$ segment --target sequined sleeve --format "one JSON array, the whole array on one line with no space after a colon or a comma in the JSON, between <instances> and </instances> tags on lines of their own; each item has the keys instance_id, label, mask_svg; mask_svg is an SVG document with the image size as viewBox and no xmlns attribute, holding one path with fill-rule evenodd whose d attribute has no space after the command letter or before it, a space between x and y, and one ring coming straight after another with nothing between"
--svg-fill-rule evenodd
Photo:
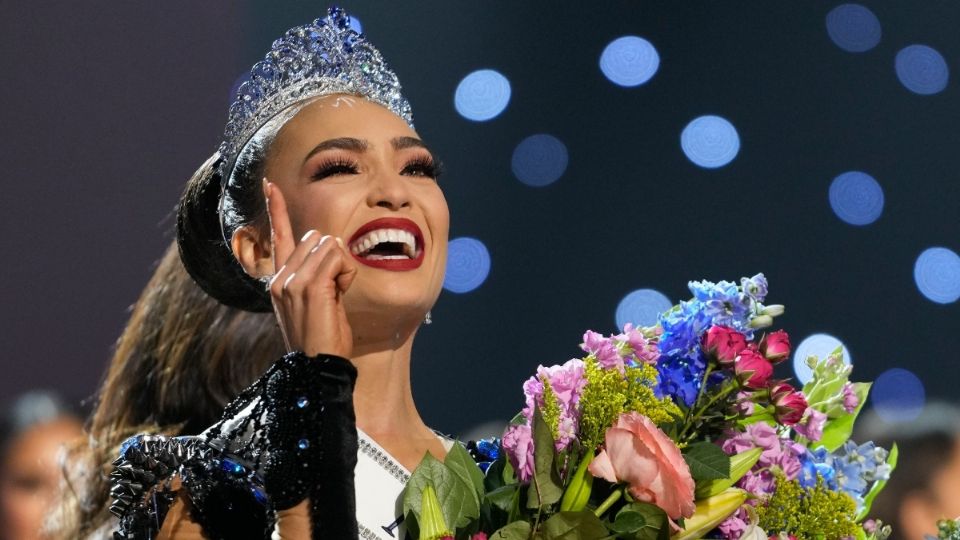
<instances>
[{"instance_id":1,"label":"sequined sleeve","mask_svg":"<svg viewBox=\"0 0 960 540\"><path fill-rule=\"evenodd\" d=\"M269 538L278 511L289 509L309 497L314 538L357 538L353 476L358 446L352 397L357 372L349 361L332 355L308 357L301 353L289 353L227 407L220 421L198 437L136 436L123 445L112 476L112 512L121 519L117 539L149 538L159 529L178 488L186 491L192 517L210 538L260 537Z\"/></svg>"}]
</instances>

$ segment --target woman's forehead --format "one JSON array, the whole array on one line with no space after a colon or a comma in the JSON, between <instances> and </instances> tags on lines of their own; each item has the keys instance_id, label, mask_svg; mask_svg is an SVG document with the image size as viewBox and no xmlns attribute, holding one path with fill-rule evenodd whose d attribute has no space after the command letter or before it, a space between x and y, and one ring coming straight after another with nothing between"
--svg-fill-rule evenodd
<instances>
[{"instance_id":1,"label":"woman's forehead","mask_svg":"<svg viewBox=\"0 0 960 540\"><path fill-rule=\"evenodd\" d=\"M279 139L291 136L305 138L305 143L314 142L319 138L330 138L347 137L366 140L372 147L397 137L415 137L416 133L404 120L386 108L359 96L339 94L319 98L304 106L284 127L279 134Z\"/></svg>"}]
</instances>

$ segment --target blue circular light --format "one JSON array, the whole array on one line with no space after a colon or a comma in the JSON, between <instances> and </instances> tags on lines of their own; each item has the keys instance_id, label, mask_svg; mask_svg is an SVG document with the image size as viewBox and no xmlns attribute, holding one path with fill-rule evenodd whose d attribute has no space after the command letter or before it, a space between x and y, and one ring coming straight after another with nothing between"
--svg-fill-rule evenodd
<instances>
[{"instance_id":1,"label":"blue circular light","mask_svg":"<svg viewBox=\"0 0 960 540\"><path fill-rule=\"evenodd\" d=\"M881 215L884 207L884 193L878 182L868 174L858 171L850 171L837 176L832 182L829 189L829 202L835 214L842 220L850 224L860 226L870 224L877 220Z\"/></svg>"},{"instance_id":2,"label":"blue circular light","mask_svg":"<svg viewBox=\"0 0 960 540\"><path fill-rule=\"evenodd\" d=\"M659 315L674 305L663 293L653 289L638 289L627 294L618 304L615 314L615 321L618 329L622 329L626 323L631 323L636 326L652 326L656 324Z\"/></svg>"},{"instance_id":3,"label":"blue circular light","mask_svg":"<svg viewBox=\"0 0 960 540\"><path fill-rule=\"evenodd\" d=\"M684 129L681 135L681 148L690 161L703 168L719 168L729 163L737 156L740 146L740 140L735 127L727 120L721 117L712 115L706 115L697 118L690 122Z\"/></svg>"},{"instance_id":4,"label":"blue circular light","mask_svg":"<svg viewBox=\"0 0 960 540\"><path fill-rule=\"evenodd\" d=\"M923 95L935 94L945 89L949 78L949 68L942 55L933 48L923 45L910 45L899 51L896 56L895 63L896 74L901 83L912 92Z\"/></svg>"},{"instance_id":5,"label":"blue circular light","mask_svg":"<svg viewBox=\"0 0 960 540\"><path fill-rule=\"evenodd\" d=\"M489 274L491 263L489 252L484 244L479 240L468 237L460 237L449 242L446 272L444 280L444 288L455 293L464 293L472 291L478 287L485 281Z\"/></svg>"},{"instance_id":6,"label":"blue circular light","mask_svg":"<svg viewBox=\"0 0 960 540\"><path fill-rule=\"evenodd\" d=\"M566 146L557 138L548 134L534 134L521 141L514 150L511 163L512 170L517 179L526 185L540 187L548 185L559 179L566 170L568 163L568 155Z\"/></svg>"},{"instance_id":7,"label":"blue circular light","mask_svg":"<svg viewBox=\"0 0 960 540\"><path fill-rule=\"evenodd\" d=\"M475 121L485 121L496 117L505 109L509 102L511 95L511 88L508 79L498 72L490 69L483 69L472 72L462 79L456 89L454 99L456 111L464 118Z\"/></svg>"},{"instance_id":8,"label":"blue circular light","mask_svg":"<svg viewBox=\"0 0 960 540\"><path fill-rule=\"evenodd\" d=\"M826 26L829 37L838 47L846 51L856 53L868 51L876 46L880 41L882 33L880 22L872 11L860 4L841 4L829 12L826 17Z\"/></svg>"},{"instance_id":9,"label":"blue circular light","mask_svg":"<svg viewBox=\"0 0 960 540\"><path fill-rule=\"evenodd\" d=\"M922 411L926 401L924 385L914 373L902 368L893 368L882 373L875 381L871 389L871 400L876 413L884 420L890 423L897 423L911 421L917 418Z\"/></svg>"},{"instance_id":10,"label":"blue circular light","mask_svg":"<svg viewBox=\"0 0 960 540\"><path fill-rule=\"evenodd\" d=\"M932 247L922 252L915 262L914 277L917 287L924 296L934 302L944 304L956 302L960 297L960 257L953 251L944 247Z\"/></svg>"},{"instance_id":11,"label":"blue circular light","mask_svg":"<svg viewBox=\"0 0 960 540\"><path fill-rule=\"evenodd\" d=\"M624 87L634 87L644 84L654 76L658 69L660 61L659 55L656 49L648 40L635 36L623 36L612 41L606 46L601 55L599 65L602 72L611 82Z\"/></svg>"},{"instance_id":12,"label":"blue circular light","mask_svg":"<svg viewBox=\"0 0 960 540\"><path fill-rule=\"evenodd\" d=\"M361 21L357 17L353 16L349 16L349 25L351 29L358 33L362 33L363 31Z\"/></svg>"},{"instance_id":13,"label":"blue circular light","mask_svg":"<svg viewBox=\"0 0 960 540\"><path fill-rule=\"evenodd\" d=\"M798 381L802 384L809 382L813 375L812 369L807 364L807 357L816 356L821 361L828 357L838 347L842 347L843 362L847 364L853 364L849 352L845 345L837 338L828 334L818 333L805 338L795 349L793 355L793 368Z\"/></svg>"}]
</instances>

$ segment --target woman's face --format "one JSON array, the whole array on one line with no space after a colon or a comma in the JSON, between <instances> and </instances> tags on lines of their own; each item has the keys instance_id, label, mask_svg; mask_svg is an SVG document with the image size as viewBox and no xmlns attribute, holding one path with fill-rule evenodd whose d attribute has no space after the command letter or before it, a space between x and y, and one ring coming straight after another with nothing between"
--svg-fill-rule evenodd
<instances>
[{"instance_id":1,"label":"woman's face","mask_svg":"<svg viewBox=\"0 0 960 540\"><path fill-rule=\"evenodd\" d=\"M0 467L0 537L22 540L39 539L44 521L56 501L63 471L58 463L58 457L62 444L83 434L78 420L66 418L41 424L29 429L12 441Z\"/></svg>"},{"instance_id":2,"label":"woman's face","mask_svg":"<svg viewBox=\"0 0 960 540\"><path fill-rule=\"evenodd\" d=\"M441 290L446 260L449 220L447 204L435 177L436 161L414 131L400 118L385 108L358 97L335 95L321 98L305 107L280 130L267 156L265 176L280 189L286 201L293 233L298 239L311 229L342 238L358 267L358 274L344 299L351 320L363 314L365 320L376 319L373 315L391 312L395 316L420 318L433 305Z\"/></svg>"}]
</instances>

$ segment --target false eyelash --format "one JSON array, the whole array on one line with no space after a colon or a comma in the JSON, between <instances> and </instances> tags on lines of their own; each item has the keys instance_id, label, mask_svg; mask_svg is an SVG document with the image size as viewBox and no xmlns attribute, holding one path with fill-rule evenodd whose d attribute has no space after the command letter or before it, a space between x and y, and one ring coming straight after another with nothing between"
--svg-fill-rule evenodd
<instances>
[{"instance_id":1,"label":"false eyelash","mask_svg":"<svg viewBox=\"0 0 960 540\"><path fill-rule=\"evenodd\" d=\"M324 162L319 165L316 172L310 177L314 180L321 180L328 177L343 174L357 174L358 170L357 164L352 161L340 158L336 158L329 161Z\"/></svg>"},{"instance_id":2,"label":"false eyelash","mask_svg":"<svg viewBox=\"0 0 960 540\"><path fill-rule=\"evenodd\" d=\"M428 156L418 156L407 163L401 172L403 174L409 174L413 172L419 172L421 176L427 177L438 180L443 173L443 167L441 163Z\"/></svg>"}]
</instances>

